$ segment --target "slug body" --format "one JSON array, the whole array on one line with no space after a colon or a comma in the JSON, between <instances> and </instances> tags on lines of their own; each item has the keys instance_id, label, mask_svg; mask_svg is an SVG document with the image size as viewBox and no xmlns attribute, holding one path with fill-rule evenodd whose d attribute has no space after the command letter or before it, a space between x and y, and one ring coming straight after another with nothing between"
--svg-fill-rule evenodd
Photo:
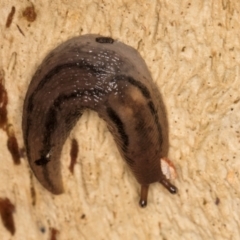
<instances>
[{"instance_id":1,"label":"slug body","mask_svg":"<svg viewBox=\"0 0 240 240\"><path fill-rule=\"evenodd\" d=\"M42 185L53 193L58 194L63 193L63 187L60 168L60 160L62 148L71 130L82 114L84 109L88 108L98 112L99 116L105 120L121 154L142 187L140 205L146 206L148 185L159 180L170 192L175 193L177 189L167 181L162 172L159 158L166 156L168 151L168 130L166 116L163 103L144 61L136 50L118 41L97 35L86 35L70 39L53 50L44 60L33 77L28 89L24 103L22 126L27 155L32 170Z\"/></svg>"}]
</instances>

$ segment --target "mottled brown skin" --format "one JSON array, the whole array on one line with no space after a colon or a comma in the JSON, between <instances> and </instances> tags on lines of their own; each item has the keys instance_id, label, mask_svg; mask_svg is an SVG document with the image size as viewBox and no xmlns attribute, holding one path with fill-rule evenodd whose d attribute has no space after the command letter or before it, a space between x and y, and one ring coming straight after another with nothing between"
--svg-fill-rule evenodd
<instances>
[{"instance_id":1,"label":"mottled brown skin","mask_svg":"<svg viewBox=\"0 0 240 240\"><path fill-rule=\"evenodd\" d=\"M85 108L97 111L100 117L104 119L114 138L120 152L138 181L142 186L140 205L145 207L147 203L147 190L149 184L159 181L173 194L177 191L176 187L170 184L163 174L160 165L160 158L166 156L168 151L168 128L164 106L160 96L144 61L136 50L118 41L111 41L98 35L83 35L69 40L50 52L39 67L30 84L25 99L23 113L23 132L28 158L31 168L42 185L53 193L58 194L62 193L63 189L60 170L60 158L63 145L71 130L80 117Z\"/></svg>"}]
</instances>

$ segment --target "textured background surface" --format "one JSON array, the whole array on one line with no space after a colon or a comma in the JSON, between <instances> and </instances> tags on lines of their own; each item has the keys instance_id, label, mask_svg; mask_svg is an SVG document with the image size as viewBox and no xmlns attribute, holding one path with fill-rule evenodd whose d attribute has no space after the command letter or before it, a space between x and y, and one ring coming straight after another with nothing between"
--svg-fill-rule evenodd
<instances>
[{"instance_id":1,"label":"textured background surface","mask_svg":"<svg viewBox=\"0 0 240 240\"><path fill-rule=\"evenodd\" d=\"M64 147L62 158L62 170L65 187L65 194L53 196L40 185L30 171L26 158L21 158L21 165L15 165L8 150L6 132L0 129L0 199L8 198L15 207L13 215L16 230L13 237L0 221L0 239L129 239L133 240L138 239L240 239L239 223L240 209L239 205L240 137L239 127L240 123L240 71L239 67L240 59L240 2L236 0L228 1L199 0L191 1L136 1L118 0L86 1L82 0L68 1L15 1L1 0L0 5L0 70L4 79L9 99L8 110L8 120L13 126L20 148L23 147L21 123L23 99L29 82L38 65L49 51L63 41L77 35L95 33L110 36L136 48L144 58L161 92L167 108L170 130L170 149L169 158L174 162L179 176L174 182L179 189L178 195L171 195L159 184L153 184L150 189L148 208L142 209L138 207L139 186L121 158L104 122L93 112L86 112L75 128ZM70 138L77 138L80 148L73 175L68 168L70 161ZM23 15L24 9L35 6L36 18L32 23ZM17 8L10 27L6 28L6 21L13 5Z\"/></svg>"}]
</instances>

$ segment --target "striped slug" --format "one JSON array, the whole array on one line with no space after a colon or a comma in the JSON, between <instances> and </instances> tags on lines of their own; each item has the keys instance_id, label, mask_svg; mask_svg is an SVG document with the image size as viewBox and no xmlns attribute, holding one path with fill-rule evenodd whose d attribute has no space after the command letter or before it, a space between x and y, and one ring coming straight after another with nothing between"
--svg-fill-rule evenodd
<instances>
[{"instance_id":1,"label":"striped slug","mask_svg":"<svg viewBox=\"0 0 240 240\"><path fill-rule=\"evenodd\" d=\"M145 207L147 202L148 185L154 182L159 182L172 193L176 193L178 189L168 181L162 172L160 159L168 154L168 129L164 105L144 61L135 49L111 38L97 35L85 35L70 39L50 52L39 67L32 79L29 86L24 103L22 124L24 140L29 163L35 175L45 188L55 194L63 193L63 187L60 169L60 158L63 145L71 130L86 108L97 111L100 117L106 121L108 128L112 134L122 156L132 171L137 180L141 185L140 206Z\"/></svg>"}]
</instances>

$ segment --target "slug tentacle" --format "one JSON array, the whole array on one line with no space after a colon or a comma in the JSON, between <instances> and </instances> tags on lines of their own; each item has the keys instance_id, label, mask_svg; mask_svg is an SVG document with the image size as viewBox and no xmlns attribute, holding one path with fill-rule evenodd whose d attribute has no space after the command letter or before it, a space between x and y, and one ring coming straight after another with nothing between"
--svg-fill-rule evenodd
<instances>
[{"instance_id":1,"label":"slug tentacle","mask_svg":"<svg viewBox=\"0 0 240 240\"><path fill-rule=\"evenodd\" d=\"M96 111L106 121L121 154L142 186L140 205L144 207L147 203L148 184L155 182L160 182L173 193L176 189L163 175L159 159L166 156L168 151L168 127L163 103L144 61L136 50L118 41L97 35L86 35L68 40L52 51L44 60L33 77L28 89L24 103L23 116L23 132L27 155L32 170L42 185L53 193L58 194L63 192L63 188L60 167L60 158L63 145L73 127L79 119L86 108Z\"/></svg>"}]
</instances>

